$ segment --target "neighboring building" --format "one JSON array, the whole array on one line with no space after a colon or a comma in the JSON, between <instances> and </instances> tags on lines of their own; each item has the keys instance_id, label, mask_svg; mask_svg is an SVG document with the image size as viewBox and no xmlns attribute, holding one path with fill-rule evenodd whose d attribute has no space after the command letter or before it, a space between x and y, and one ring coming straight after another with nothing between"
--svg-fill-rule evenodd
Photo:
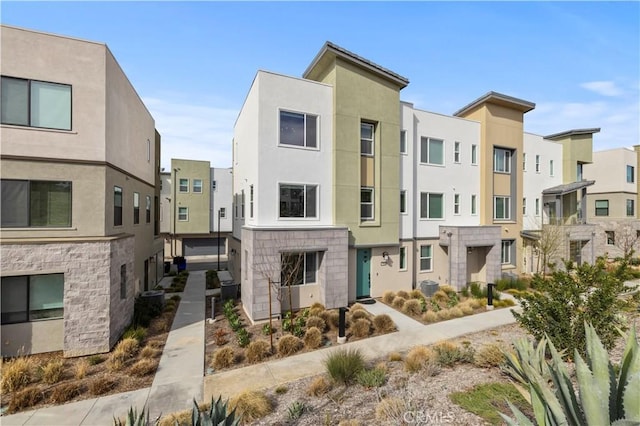
<instances>
[{"instance_id":1,"label":"neighboring building","mask_svg":"<svg viewBox=\"0 0 640 426\"><path fill-rule=\"evenodd\" d=\"M297 309L318 301L331 309L361 298L381 296L386 290L408 290L433 282L462 288L471 281L492 282L506 273L532 273L541 270L541 243L552 231L562 234L554 254L547 261L569 258L581 261L603 253L593 225L587 223L587 188L594 183L583 178L583 165L591 163L592 138L599 129L572 130L544 137L524 132L524 117L536 104L492 91L450 116L422 111L400 100L400 92L408 83L408 79L329 42L323 47L300 79L258 70L237 120L233 143L233 238L230 242L229 267L240 284L244 309L253 321L262 320L290 308L281 286L292 282L292 308Z\"/></svg>"},{"instance_id":2,"label":"neighboring building","mask_svg":"<svg viewBox=\"0 0 640 426\"><path fill-rule=\"evenodd\" d=\"M2 140L1 152L2 234L0 240L2 343L2 356L63 350L66 357L109 351L131 322L136 294L154 287L162 276L162 241L159 237L158 217L160 136L156 131L154 120L106 45L1 25L2 96L0 136Z\"/></svg>"},{"instance_id":3,"label":"neighboring building","mask_svg":"<svg viewBox=\"0 0 640 426\"><path fill-rule=\"evenodd\" d=\"M171 172L162 172L161 214L161 232L165 241L165 260L170 261L175 256L183 256L187 258L204 257L220 254L227 256L227 239L232 227L230 214L232 205L231 186L231 168L211 168L209 161L178 159L171 159ZM220 237L218 240L218 212L220 212ZM179 183L175 186L171 183L175 181Z\"/></svg>"}]
</instances>

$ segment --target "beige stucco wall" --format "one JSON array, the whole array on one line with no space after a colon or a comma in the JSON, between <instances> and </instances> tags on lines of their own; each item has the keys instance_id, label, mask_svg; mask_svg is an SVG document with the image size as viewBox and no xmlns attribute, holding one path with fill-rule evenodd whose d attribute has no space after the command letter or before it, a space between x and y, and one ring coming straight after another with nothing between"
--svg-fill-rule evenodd
<instances>
[{"instance_id":1,"label":"beige stucco wall","mask_svg":"<svg viewBox=\"0 0 640 426\"><path fill-rule=\"evenodd\" d=\"M638 207L635 193L611 192L613 193L589 193L587 197L587 217L589 223L600 220L633 219L636 217ZM596 200L609 200L609 212L608 216L595 216L595 204ZM626 200L634 200L634 215L629 217L626 213Z\"/></svg>"},{"instance_id":2,"label":"beige stucco wall","mask_svg":"<svg viewBox=\"0 0 640 426\"><path fill-rule=\"evenodd\" d=\"M412 276L409 267L403 270L399 268L400 262L399 260L400 246L390 246L386 247L376 247L372 249L371 266L371 297L381 297L385 291L397 291L401 290L410 291L412 288ZM389 260L384 262L382 256L383 251L389 253ZM410 258L410 246L404 244L407 249L407 258Z\"/></svg>"}]
</instances>

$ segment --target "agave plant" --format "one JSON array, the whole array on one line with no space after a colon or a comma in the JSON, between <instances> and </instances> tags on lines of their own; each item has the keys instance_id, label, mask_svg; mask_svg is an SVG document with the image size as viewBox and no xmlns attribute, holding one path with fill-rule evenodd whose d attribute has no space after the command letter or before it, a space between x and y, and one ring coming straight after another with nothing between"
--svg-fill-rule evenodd
<instances>
[{"instance_id":1,"label":"agave plant","mask_svg":"<svg viewBox=\"0 0 640 426\"><path fill-rule=\"evenodd\" d=\"M617 378L609 356L595 330L591 325L585 324L586 346L586 362L575 350L575 365L579 397L575 393L566 364L552 342L545 339L534 349L533 344L520 342L516 347L516 354L506 354L508 367L507 371L529 388L536 423L540 425L586 425L590 426L613 425L628 425L640 423L640 353L634 326L628 336ZM500 414L509 425L534 425L531 421L514 406L508 403L516 419ZM551 360L549 364L544 360L545 346L550 350ZM549 377L553 385L553 389L549 382Z\"/></svg>"},{"instance_id":2,"label":"agave plant","mask_svg":"<svg viewBox=\"0 0 640 426\"><path fill-rule=\"evenodd\" d=\"M124 421L118 418L114 417L113 422L113 426L147 426L152 424L149 420L149 413L144 407L140 413L138 413L136 408L130 407L130 408ZM153 424L155 425L159 425L159 417Z\"/></svg>"},{"instance_id":3,"label":"agave plant","mask_svg":"<svg viewBox=\"0 0 640 426\"><path fill-rule=\"evenodd\" d=\"M226 413L228 409L227 402L223 402L220 395L215 403L212 396L212 399L210 409L207 411L201 411L196 401L194 399L194 406L192 409L192 426L235 426L240 425L241 417L235 415L235 407L230 413Z\"/></svg>"}]
</instances>

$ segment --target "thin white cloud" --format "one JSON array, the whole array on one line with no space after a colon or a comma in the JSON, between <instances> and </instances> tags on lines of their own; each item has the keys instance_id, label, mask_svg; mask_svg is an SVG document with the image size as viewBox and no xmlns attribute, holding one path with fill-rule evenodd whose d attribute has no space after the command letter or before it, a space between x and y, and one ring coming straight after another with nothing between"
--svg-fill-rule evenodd
<instances>
[{"instance_id":1,"label":"thin white cloud","mask_svg":"<svg viewBox=\"0 0 640 426\"><path fill-rule=\"evenodd\" d=\"M614 97L621 96L624 92L617 86L615 82L611 81L593 81L580 84L581 87L596 93L600 95L610 97Z\"/></svg>"},{"instance_id":2,"label":"thin white cloud","mask_svg":"<svg viewBox=\"0 0 640 426\"><path fill-rule=\"evenodd\" d=\"M155 120L156 127L161 136L161 167L169 169L172 158L188 159L210 161L212 167L230 167L232 162L231 158L233 130L238 111L234 109L195 105L158 98L144 98L143 100Z\"/></svg>"}]
</instances>

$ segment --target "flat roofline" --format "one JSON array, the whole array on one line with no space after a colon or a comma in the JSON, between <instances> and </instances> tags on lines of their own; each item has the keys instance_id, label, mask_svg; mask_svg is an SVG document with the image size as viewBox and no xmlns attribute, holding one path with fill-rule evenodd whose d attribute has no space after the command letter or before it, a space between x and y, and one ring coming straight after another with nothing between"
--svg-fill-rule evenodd
<instances>
[{"instance_id":1,"label":"flat roofline","mask_svg":"<svg viewBox=\"0 0 640 426\"><path fill-rule=\"evenodd\" d=\"M502 105L506 105L510 107L521 111L525 113L534 109L535 107L535 103L520 99L496 92L491 91L489 92L460 109L453 114L455 116L459 116L484 103L492 103Z\"/></svg>"},{"instance_id":2,"label":"flat roofline","mask_svg":"<svg viewBox=\"0 0 640 426\"><path fill-rule=\"evenodd\" d=\"M574 129L561 132L549 135L543 137L546 139L550 139L552 140L567 137L581 135L588 135L600 132L601 128L585 128L583 129Z\"/></svg>"},{"instance_id":3,"label":"flat roofline","mask_svg":"<svg viewBox=\"0 0 640 426\"><path fill-rule=\"evenodd\" d=\"M302 77L306 79L311 72L326 54L331 53L367 70L371 71L392 82L400 86L400 90L410 84L408 79L394 72L358 55L331 42L327 41L323 46L304 72Z\"/></svg>"}]
</instances>

